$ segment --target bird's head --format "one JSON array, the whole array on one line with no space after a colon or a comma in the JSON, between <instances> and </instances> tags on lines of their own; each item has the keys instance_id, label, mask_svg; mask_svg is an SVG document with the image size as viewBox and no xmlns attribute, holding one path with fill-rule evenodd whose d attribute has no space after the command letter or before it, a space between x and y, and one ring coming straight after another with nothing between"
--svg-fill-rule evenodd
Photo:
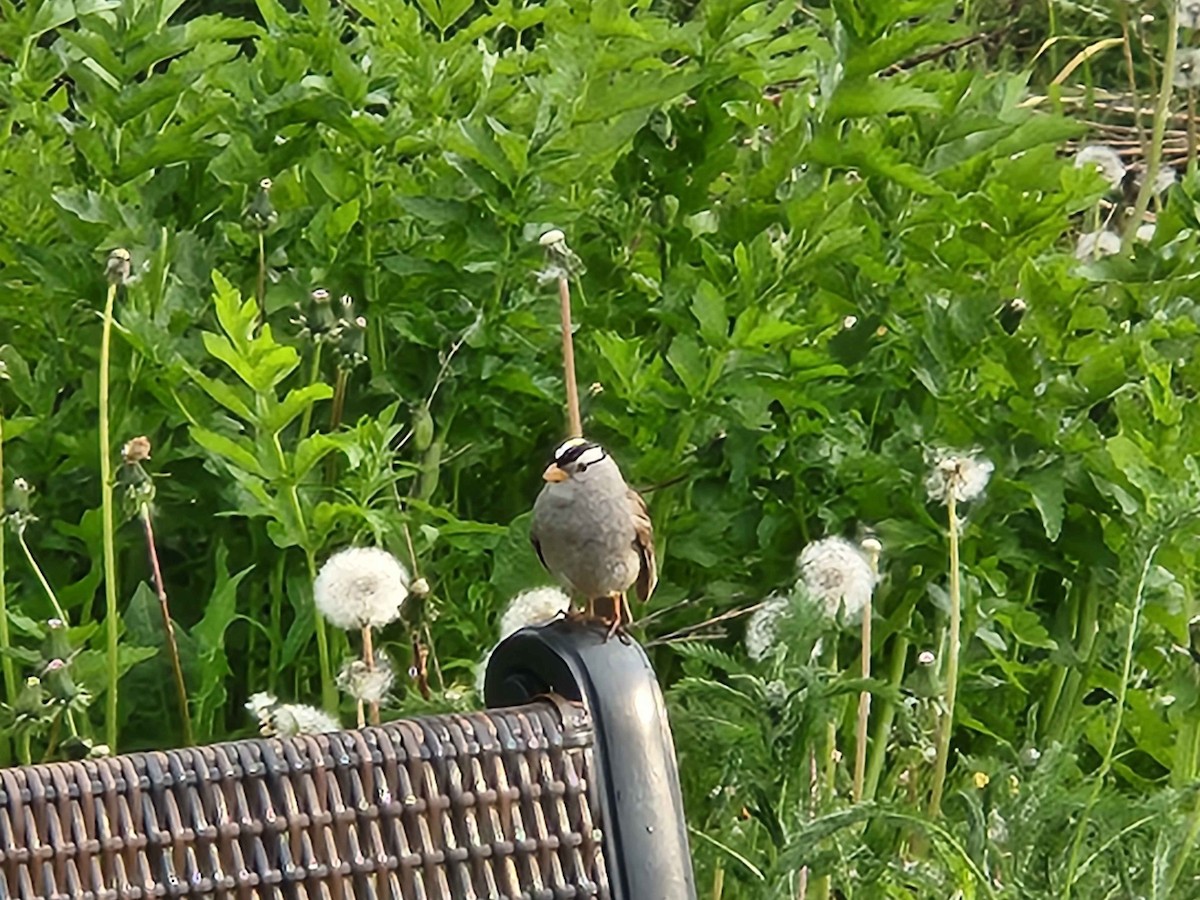
<instances>
[{"instance_id":1,"label":"bird's head","mask_svg":"<svg viewBox=\"0 0 1200 900\"><path fill-rule=\"evenodd\" d=\"M580 480L587 477L588 471L599 471L610 467L614 464L605 450L600 445L582 438L571 438L557 447L552 460L543 473L544 481L551 483L560 483Z\"/></svg>"}]
</instances>

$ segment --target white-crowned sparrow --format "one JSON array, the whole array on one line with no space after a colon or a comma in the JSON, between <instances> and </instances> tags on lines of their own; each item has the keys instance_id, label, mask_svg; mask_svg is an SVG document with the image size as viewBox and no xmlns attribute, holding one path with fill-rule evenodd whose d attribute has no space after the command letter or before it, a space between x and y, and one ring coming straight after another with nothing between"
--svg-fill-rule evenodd
<instances>
[{"instance_id":1,"label":"white-crowned sparrow","mask_svg":"<svg viewBox=\"0 0 1200 900\"><path fill-rule=\"evenodd\" d=\"M657 582L652 526L644 500L627 485L616 463L600 445L581 438L571 438L558 447L542 476L546 482L534 505L531 538L542 564L572 591L584 596L591 614L596 600L611 599L613 606L609 635L632 619L625 593L633 586L643 601L649 598Z\"/></svg>"}]
</instances>

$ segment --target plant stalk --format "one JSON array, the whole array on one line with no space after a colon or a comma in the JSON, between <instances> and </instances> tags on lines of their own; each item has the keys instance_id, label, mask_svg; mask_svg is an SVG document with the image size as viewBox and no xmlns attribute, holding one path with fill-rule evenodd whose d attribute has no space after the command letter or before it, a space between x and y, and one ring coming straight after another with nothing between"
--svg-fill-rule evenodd
<instances>
[{"instance_id":1,"label":"plant stalk","mask_svg":"<svg viewBox=\"0 0 1200 900\"><path fill-rule=\"evenodd\" d=\"M583 433L573 344L570 298L569 276L564 272L558 279L564 373L566 387L569 437L582 437Z\"/></svg>"},{"instance_id":2,"label":"plant stalk","mask_svg":"<svg viewBox=\"0 0 1200 900\"><path fill-rule=\"evenodd\" d=\"M19 688L16 673L14 661L10 654L11 642L7 607L5 546L6 540L6 523L3 513L3 498L5 481L3 459L3 416L0 412L0 669L2 669L5 701L10 707L15 704Z\"/></svg>"},{"instance_id":3,"label":"plant stalk","mask_svg":"<svg viewBox=\"0 0 1200 900\"><path fill-rule=\"evenodd\" d=\"M170 613L168 597L166 592L156 547L151 511L148 504L142 504L141 517L146 540L152 576L163 620L165 638L175 684L181 719L183 741L185 746L193 746L194 740L187 691L173 622Z\"/></svg>"},{"instance_id":4,"label":"plant stalk","mask_svg":"<svg viewBox=\"0 0 1200 900\"><path fill-rule=\"evenodd\" d=\"M888 702L882 708L876 724L874 743L867 770L863 792L864 799L871 800L875 797L886 758L887 748L890 743L890 736L896 713L896 703ZM889 684L894 691L898 689L903 680L905 666L910 643L908 638L903 632L908 626L906 621L904 626L896 635L892 647L891 665L889 673Z\"/></svg>"},{"instance_id":5,"label":"plant stalk","mask_svg":"<svg viewBox=\"0 0 1200 900\"><path fill-rule=\"evenodd\" d=\"M376 672L376 663L373 645L373 635L370 625L362 627L363 656L368 672ZM369 720L371 725L379 725L381 720L379 702L372 700L369 706ZM359 705L360 720L362 713L362 704L360 700Z\"/></svg>"},{"instance_id":6,"label":"plant stalk","mask_svg":"<svg viewBox=\"0 0 1200 900\"><path fill-rule=\"evenodd\" d=\"M1163 143L1167 122L1170 116L1170 103L1172 95L1179 27L1177 3L1168 3L1168 33L1160 85L1152 127L1151 141L1146 158L1146 167L1137 196L1133 213L1126 225L1122 239L1122 254L1128 254L1135 239L1137 229L1142 222L1154 191L1154 183L1160 169Z\"/></svg>"},{"instance_id":7,"label":"plant stalk","mask_svg":"<svg viewBox=\"0 0 1200 900\"><path fill-rule=\"evenodd\" d=\"M945 696L945 711L940 718L932 789L929 808L929 816L934 819L940 817L952 733L958 683L961 630L961 590L959 566L959 546L955 488L952 484L947 492L947 504L949 529L950 581L950 615Z\"/></svg>"},{"instance_id":8,"label":"plant stalk","mask_svg":"<svg viewBox=\"0 0 1200 900\"><path fill-rule=\"evenodd\" d=\"M21 547L30 566L51 603L58 618L66 623L66 615L61 606L53 589L33 554L24 536L24 529L22 528L17 531L18 542Z\"/></svg>"},{"instance_id":9,"label":"plant stalk","mask_svg":"<svg viewBox=\"0 0 1200 900\"><path fill-rule=\"evenodd\" d=\"M1062 896L1066 900L1071 896L1072 889L1084 836L1093 810L1112 765L1123 722L1133 661L1135 641L1145 601L1145 592L1148 576L1161 542L1157 540L1151 547L1144 562L1135 594L1133 611L1126 641L1120 684L1116 699L1116 710L1108 742L1087 803L1079 819L1072 844ZM1175 6L1171 5L1172 21L1175 17Z\"/></svg>"},{"instance_id":10,"label":"plant stalk","mask_svg":"<svg viewBox=\"0 0 1200 900\"><path fill-rule=\"evenodd\" d=\"M868 730L871 700L871 693L864 687L859 696L855 738L855 762L852 789L852 798L855 803L862 801L865 784L868 743ZM862 612L861 637L861 675L864 681L868 681L871 675L872 623L872 595L869 594ZM874 579L878 581L878 554L873 552L868 554Z\"/></svg>"},{"instance_id":11,"label":"plant stalk","mask_svg":"<svg viewBox=\"0 0 1200 900\"><path fill-rule=\"evenodd\" d=\"M256 298L258 303L260 324L266 322L267 315L265 303L266 264L265 257L265 239L263 231L259 230L257 235L258 243L258 266L256 288Z\"/></svg>"},{"instance_id":12,"label":"plant stalk","mask_svg":"<svg viewBox=\"0 0 1200 900\"><path fill-rule=\"evenodd\" d=\"M115 533L109 407L111 339L117 283L109 282L103 321L100 358L99 389L99 413L103 556L104 579L105 583L107 688L105 722L106 743L116 753L118 746L118 682L119 678L118 649L119 624L118 619L115 550Z\"/></svg>"},{"instance_id":13,"label":"plant stalk","mask_svg":"<svg viewBox=\"0 0 1200 900\"><path fill-rule=\"evenodd\" d=\"M319 383L322 351L322 342L315 340L309 380L310 385ZM299 433L299 438L302 440L309 435L311 424L313 407L316 403L308 403L302 415Z\"/></svg>"}]
</instances>

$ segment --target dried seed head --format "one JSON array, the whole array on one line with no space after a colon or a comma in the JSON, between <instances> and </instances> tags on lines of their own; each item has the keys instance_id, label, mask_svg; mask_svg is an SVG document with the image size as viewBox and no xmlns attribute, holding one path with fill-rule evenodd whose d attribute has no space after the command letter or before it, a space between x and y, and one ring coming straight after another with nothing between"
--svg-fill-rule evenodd
<instances>
[{"instance_id":1,"label":"dried seed head","mask_svg":"<svg viewBox=\"0 0 1200 900\"><path fill-rule=\"evenodd\" d=\"M1086 146L1079 150L1074 161L1075 168L1094 167L1113 189L1119 188L1125 175L1126 168L1118 153L1106 145L1095 144Z\"/></svg>"},{"instance_id":2,"label":"dried seed head","mask_svg":"<svg viewBox=\"0 0 1200 900\"><path fill-rule=\"evenodd\" d=\"M788 613L788 599L784 596L776 594L769 597L750 617L747 623L744 640L747 652L752 660L761 661L769 655L778 644L778 626Z\"/></svg>"},{"instance_id":3,"label":"dried seed head","mask_svg":"<svg viewBox=\"0 0 1200 900\"><path fill-rule=\"evenodd\" d=\"M925 667L932 666L936 660L935 654L929 650L925 650L920 652L917 658L918 665Z\"/></svg>"},{"instance_id":4,"label":"dried seed head","mask_svg":"<svg viewBox=\"0 0 1200 900\"><path fill-rule=\"evenodd\" d=\"M344 665L337 679L338 686L353 699L366 703L381 704L393 688L395 677L393 667L389 658L382 652L377 652L375 659L375 669L370 669L364 660L355 659Z\"/></svg>"},{"instance_id":5,"label":"dried seed head","mask_svg":"<svg viewBox=\"0 0 1200 900\"><path fill-rule=\"evenodd\" d=\"M562 230L556 229L551 229L541 235L539 242L543 247L551 247L561 243L565 243L565 234Z\"/></svg>"},{"instance_id":6,"label":"dried seed head","mask_svg":"<svg viewBox=\"0 0 1200 900\"><path fill-rule=\"evenodd\" d=\"M432 592L428 580L423 577L419 577L413 581L410 587L410 592L415 598L422 599L426 597Z\"/></svg>"},{"instance_id":7,"label":"dried seed head","mask_svg":"<svg viewBox=\"0 0 1200 900\"><path fill-rule=\"evenodd\" d=\"M139 463L149 459L151 455L151 443L145 435L135 437L124 444L121 451L122 459L126 464Z\"/></svg>"},{"instance_id":8,"label":"dried seed head","mask_svg":"<svg viewBox=\"0 0 1200 900\"><path fill-rule=\"evenodd\" d=\"M267 177L263 177L259 182L259 186L264 192L268 192L273 188L273 183L271 179Z\"/></svg>"},{"instance_id":9,"label":"dried seed head","mask_svg":"<svg viewBox=\"0 0 1200 900\"><path fill-rule=\"evenodd\" d=\"M1176 87L1192 90L1200 86L1200 49L1194 48L1178 48L1177 53L1173 82Z\"/></svg>"},{"instance_id":10,"label":"dried seed head","mask_svg":"<svg viewBox=\"0 0 1200 900\"><path fill-rule=\"evenodd\" d=\"M872 595L877 579L867 558L856 545L840 537L830 537L808 544L798 558L799 571L810 598L820 604L827 616L836 619L841 612L847 622L859 621Z\"/></svg>"},{"instance_id":11,"label":"dried seed head","mask_svg":"<svg viewBox=\"0 0 1200 900\"><path fill-rule=\"evenodd\" d=\"M1116 233L1106 230L1102 230L1082 234L1078 237L1075 253L1076 258L1080 260L1087 260L1116 254L1120 252L1121 246L1121 239Z\"/></svg>"},{"instance_id":12,"label":"dried seed head","mask_svg":"<svg viewBox=\"0 0 1200 900\"><path fill-rule=\"evenodd\" d=\"M1178 23L1181 28L1193 30L1200 29L1200 0L1178 0L1177 11Z\"/></svg>"},{"instance_id":13,"label":"dried seed head","mask_svg":"<svg viewBox=\"0 0 1200 900\"><path fill-rule=\"evenodd\" d=\"M110 252L106 264L106 278L110 284L118 285L126 283L130 279L131 269L131 256L128 250L121 248L116 248Z\"/></svg>"},{"instance_id":14,"label":"dried seed head","mask_svg":"<svg viewBox=\"0 0 1200 900\"><path fill-rule=\"evenodd\" d=\"M397 619L408 595L409 575L403 565L391 554L381 548L356 547L343 550L330 557L322 567L314 584L314 599L319 612L334 626L353 631L363 627L381 627Z\"/></svg>"},{"instance_id":15,"label":"dried seed head","mask_svg":"<svg viewBox=\"0 0 1200 900\"><path fill-rule=\"evenodd\" d=\"M555 587L544 587L522 592L512 598L501 618L499 626L499 638L503 640L523 628L544 624L567 612L570 606L570 599L563 591Z\"/></svg>"},{"instance_id":16,"label":"dried seed head","mask_svg":"<svg viewBox=\"0 0 1200 900\"><path fill-rule=\"evenodd\" d=\"M281 704L275 696L265 692L261 692L251 695L245 706L258 721L261 733L266 736L293 737L299 734L321 734L340 730L340 724L333 717L322 711L310 706L299 704Z\"/></svg>"},{"instance_id":17,"label":"dried seed head","mask_svg":"<svg viewBox=\"0 0 1200 900\"><path fill-rule=\"evenodd\" d=\"M946 503L951 493L959 504L971 501L981 496L994 470L994 465L987 459L974 453L958 453L939 448L932 453L931 468L925 484L928 497L933 502Z\"/></svg>"}]
</instances>

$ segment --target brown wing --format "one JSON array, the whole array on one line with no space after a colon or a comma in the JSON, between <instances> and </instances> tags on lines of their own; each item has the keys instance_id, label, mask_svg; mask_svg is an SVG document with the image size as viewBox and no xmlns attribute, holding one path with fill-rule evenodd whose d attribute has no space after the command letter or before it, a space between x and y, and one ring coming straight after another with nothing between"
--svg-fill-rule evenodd
<instances>
[{"instance_id":1,"label":"brown wing","mask_svg":"<svg viewBox=\"0 0 1200 900\"><path fill-rule=\"evenodd\" d=\"M653 528L645 501L635 490L629 489L627 495L635 529L634 545L638 552L641 564L635 587L638 597L643 601L647 601L656 587L658 578L653 535Z\"/></svg>"}]
</instances>

